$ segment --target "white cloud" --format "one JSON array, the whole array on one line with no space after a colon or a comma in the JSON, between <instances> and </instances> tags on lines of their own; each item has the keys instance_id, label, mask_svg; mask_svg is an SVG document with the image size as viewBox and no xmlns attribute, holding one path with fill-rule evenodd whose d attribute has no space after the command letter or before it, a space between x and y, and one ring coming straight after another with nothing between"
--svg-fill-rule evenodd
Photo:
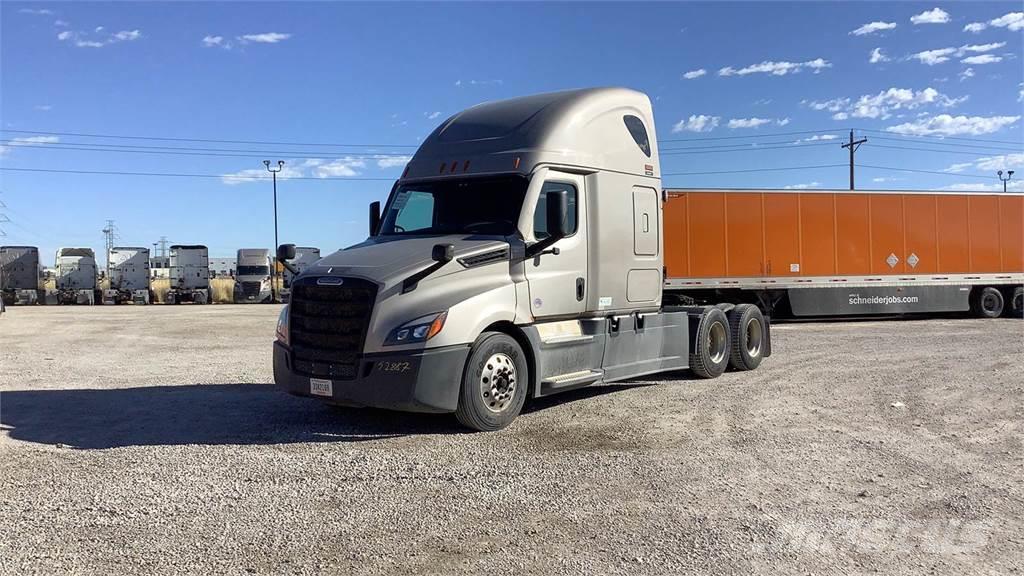
<instances>
[{"instance_id":1,"label":"white cloud","mask_svg":"<svg viewBox=\"0 0 1024 576\"><path fill-rule=\"evenodd\" d=\"M909 58L914 58L927 65L936 65L948 61L953 56L960 58L969 53L975 53L975 54L987 52L1001 48L1006 45L1006 42L1000 42L978 45L964 45L957 48L951 47L924 51L910 55Z\"/></svg>"},{"instance_id":2,"label":"white cloud","mask_svg":"<svg viewBox=\"0 0 1024 576\"><path fill-rule=\"evenodd\" d=\"M55 13L51 10L47 9L39 9L23 8L18 10L18 12L23 14L40 15L52 15Z\"/></svg>"},{"instance_id":3,"label":"white cloud","mask_svg":"<svg viewBox=\"0 0 1024 576\"><path fill-rule=\"evenodd\" d=\"M1003 57L990 54L983 54L969 57L962 59L961 63L972 65L978 65L1001 62Z\"/></svg>"},{"instance_id":4,"label":"white cloud","mask_svg":"<svg viewBox=\"0 0 1024 576\"><path fill-rule=\"evenodd\" d=\"M832 112L835 120L845 120L851 117L857 118L888 119L893 115L894 111L911 110L924 106L953 107L967 100L967 96L953 98L939 92L933 88L929 87L919 91L903 88L890 88L873 95L863 95L853 102L848 98L840 98L824 101L802 102L806 105L815 110Z\"/></svg>"},{"instance_id":5,"label":"white cloud","mask_svg":"<svg viewBox=\"0 0 1024 576\"><path fill-rule=\"evenodd\" d=\"M886 62L890 60L890 58L883 54L882 49L877 47L871 50L869 59L869 63L873 64L881 62Z\"/></svg>"},{"instance_id":6,"label":"white cloud","mask_svg":"<svg viewBox=\"0 0 1024 576\"><path fill-rule=\"evenodd\" d=\"M219 36L207 35L202 40L202 45L205 47L209 47L224 46L224 40L223 36Z\"/></svg>"},{"instance_id":7,"label":"white cloud","mask_svg":"<svg viewBox=\"0 0 1024 576\"><path fill-rule=\"evenodd\" d=\"M54 26L59 27L69 27L70 23L64 20L58 19L54 21Z\"/></svg>"},{"instance_id":8,"label":"white cloud","mask_svg":"<svg viewBox=\"0 0 1024 576\"><path fill-rule=\"evenodd\" d=\"M960 191L991 192L1002 192L1003 188L1002 183L994 183L990 184L984 183L958 183L940 188L941 190ZM1011 180L1007 185L1007 190L1017 192L1024 191L1024 180Z\"/></svg>"},{"instance_id":9,"label":"white cloud","mask_svg":"<svg viewBox=\"0 0 1024 576\"><path fill-rule=\"evenodd\" d=\"M804 189L817 188L821 186L821 182L813 181L812 182L789 185L783 187L783 189L800 190Z\"/></svg>"},{"instance_id":10,"label":"white cloud","mask_svg":"<svg viewBox=\"0 0 1024 576\"><path fill-rule=\"evenodd\" d=\"M220 177L223 183L229 185L236 185L244 183L262 181L270 178L270 175L265 168L242 170L234 173L224 174ZM304 176L303 171L299 168L286 164L277 175L277 179L281 180L285 180Z\"/></svg>"},{"instance_id":11,"label":"white cloud","mask_svg":"<svg viewBox=\"0 0 1024 576\"><path fill-rule=\"evenodd\" d=\"M30 137L22 137L14 138L6 145L0 145L0 155L6 155L13 147L31 145L50 144L59 143L59 136L32 136Z\"/></svg>"},{"instance_id":12,"label":"white cloud","mask_svg":"<svg viewBox=\"0 0 1024 576\"><path fill-rule=\"evenodd\" d=\"M871 34L882 31L891 30L898 26L895 22L874 21L863 25L848 33L851 35L858 35L858 36Z\"/></svg>"},{"instance_id":13,"label":"white cloud","mask_svg":"<svg viewBox=\"0 0 1024 576\"><path fill-rule=\"evenodd\" d=\"M705 75L707 72L705 68L700 68L700 69L689 71L683 74L683 79L695 79Z\"/></svg>"},{"instance_id":14,"label":"white cloud","mask_svg":"<svg viewBox=\"0 0 1024 576\"><path fill-rule=\"evenodd\" d=\"M924 24L940 24L950 22L950 15L940 8L936 7L931 10L915 15L910 18L910 22L915 25Z\"/></svg>"},{"instance_id":15,"label":"white cloud","mask_svg":"<svg viewBox=\"0 0 1024 576\"><path fill-rule=\"evenodd\" d=\"M377 166L382 169L405 166L412 158L411 156L390 156L386 157L380 157L377 161Z\"/></svg>"},{"instance_id":16,"label":"white cloud","mask_svg":"<svg viewBox=\"0 0 1024 576\"><path fill-rule=\"evenodd\" d=\"M825 134L817 135L817 134L807 138L801 140L797 140L797 143L801 142L816 141L827 141L834 140L838 139L838 136L833 134Z\"/></svg>"},{"instance_id":17,"label":"white cloud","mask_svg":"<svg viewBox=\"0 0 1024 576\"><path fill-rule=\"evenodd\" d=\"M1019 93L1017 101L1020 102L1024 101L1024 82L1023 82L1018 85L1019 89Z\"/></svg>"},{"instance_id":18,"label":"white cloud","mask_svg":"<svg viewBox=\"0 0 1024 576\"><path fill-rule=\"evenodd\" d=\"M899 182L906 181L908 178L896 177L876 177L872 178L872 182L876 183L893 182Z\"/></svg>"},{"instance_id":19,"label":"white cloud","mask_svg":"<svg viewBox=\"0 0 1024 576\"><path fill-rule=\"evenodd\" d=\"M478 86L499 85L503 85L503 80L499 79L481 80L460 80L455 81L455 86L459 87L468 86Z\"/></svg>"},{"instance_id":20,"label":"white cloud","mask_svg":"<svg viewBox=\"0 0 1024 576\"><path fill-rule=\"evenodd\" d=\"M35 110L44 112L52 110L53 106L48 104L46 105L35 105L34 108Z\"/></svg>"},{"instance_id":21,"label":"white cloud","mask_svg":"<svg viewBox=\"0 0 1024 576\"><path fill-rule=\"evenodd\" d=\"M694 132L709 132L718 126L721 118L717 116L699 115L692 115L687 119L681 120L672 127L672 132L677 133L685 131Z\"/></svg>"},{"instance_id":22,"label":"white cloud","mask_svg":"<svg viewBox=\"0 0 1024 576\"><path fill-rule=\"evenodd\" d=\"M1011 12L1013 13L1008 13L1001 17L989 21L989 25L996 27L1005 27L1012 31L1017 31L1024 30L1024 12Z\"/></svg>"},{"instance_id":23,"label":"white cloud","mask_svg":"<svg viewBox=\"0 0 1024 576\"><path fill-rule=\"evenodd\" d=\"M436 119L440 117L441 113L440 111L437 111L429 113L424 113L425 117L430 120L432 120Z\"/></svg>"},{"instance_id":24,"label":"white cloud","mask_svg":"<svg viewBox=\"0 0 1024 576\"><path fill-rule=\"evenodd\" d=\"M968 135L980 135L993 133L1018 121L1021 116L995 116L989 117L971 116L952 116L948 114L941 114L928 118L924 118L910 122L888 127L886 131L902 134L913 135L941 135L945 136Z\"/></svg>"},{"instance_id":25,"label":"white cloud","mask_svg":"<svg viewBox=\"0 0 1024 576\"><path fill-rule=\"evenodd\" d=\"M743 128L757 128L765 124L769 124L773 120L765 118L752 117L750 118L729 119L728 124L728 128L732 129Z\"/></svg>"},{"instance_id":26,"label":"white cloud","mask_svg":"<svg viewBox=\"0 0 1024 576\"><path fill-rule=\"evenodd\" d=\"M988 27L986 23L980 22L973 22L964 26L963 31L968 32L975 33L979 33Z\"/></svg>"},{"instance_id":27,"label":"white cloud","mask_svg":"<svg viewBox=\"0 0 1024 576\"><path fill-rule=\"evenodd\" d=\"M992 171L1013 169L1015 170L1024 167L1024 153L1014 153L1010 154L978 158L974 164L976 169L984 171Z\"/></svg>"},{"instance_id":28,"label":"white cloud","mask_svg":"<svg viewBox=\"0 0 1024 576\"><path fill-rule=\"evenodd\" d=\"M344 158L317 165L313 169L313 175L319 178L336 177L350 177L359 175L358 169L365 167L365 160L349 157Z\"/></svg>"},{"instance_id":29,"label":"white cloud","mask_svg":"<svg viewBox=\"0 0 1024 576\"><path fill-rule=\"evenodd\" d=\"M945 172L956 173L963 172L966 168L970 168L975 164L972 162L967 162L965 163L956 163L951 165L942 171Z\"/></svg>"},{"instance_id":30,"label":"white cloud","mask_svg":"<svg viewBox=\"0 0 1024 576\"><path fill-rule=\"evenodd\" d=\"M821 58L816 59L803 62L775 61L765 61L738 69L729 66L722 68L718 71L718 76L743 76L756 73L763 73L777 76L781 76L798 73L804 69L809 69L818 74L822 69L832 67L831 63Z\"/></svg>"},{"instance_id":31,"label":"white cloud","mask_svg":"<svg viewBox=\"0 0 1024 576\"><path fill-rule=\"evenodd\" d=\"M247 34L236 37L239 42L244 44L249 43L254 43L273 44L281 42L290 38L293 35L289 33L268 32L264 33Z\"/></svg>"},{"instance_id":32,"label":"white cloud","mask_svg":"<svg viewBox=\"0 0 1024 576\"><path fill-rule=\"evenodd\" d=\"M769 104L774 100L770 99L759 99L755 101L754 100L753 105L765 105Z\"/></svg>"},{"instance_id":33,"label":"white cloud","mask_svg":"<svg viewBox=\"0 0 1024 576\"><path fill-rule=\"evenodd\" d=\"M781 126L785 126L789 124L790 123L790 119L791 118L787 117L786 118L778 119L776 120L776 124L781 127Z\"/></svg>"},{"instance_id":34,"label":"white cloud","mask_svg":"<svg viewBox=\"0 0 1024 576\"><path fill-rule=\"evenodd\" d=\"M94 35L90 36L89 32L75 32L67 30L62 31L57 34L57 40L72 43L74 46L82 48L101 48L105 46L122 42L133 41L137 40L143 37L141 31L137 29L133 30L124 30L103 36L99 35L105 29L101 26L94 29Z\"/></svg>"},{"instance_id":35,"label":"white cloud","mask_svg":"<svg viewBox=\"0 0 1024 576\"><path fill-rule=\"evenodd\" d=\"M973 68L968 67L962 71L958 74L961 82L967 79L975 76L975 72L974 72Z\"/></svg>"}]
</instances>

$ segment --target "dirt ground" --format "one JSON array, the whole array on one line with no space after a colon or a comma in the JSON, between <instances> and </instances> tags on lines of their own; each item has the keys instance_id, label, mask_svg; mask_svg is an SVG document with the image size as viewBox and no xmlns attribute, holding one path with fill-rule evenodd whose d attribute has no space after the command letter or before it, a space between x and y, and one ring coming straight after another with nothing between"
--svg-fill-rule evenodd
<instances>
[{"instance_id":1,"label":"dirt ground","mask_svg":"<svg viewBox=\"0 0 1024 576\"><path fill-rule=\"evenodd\" d=\"M494 434L464 434L452 417L336 409L281 393L272 386L270 347L279 306L11 307L0 322L0 573L149 573L520 574L1010 574L1024 572L1024 321L955 319L786 324L773 327L774 354L757 371L698 381L682 373L624 384L593 387L532 403L510 428Z\"/></svg>"}]
</instances>

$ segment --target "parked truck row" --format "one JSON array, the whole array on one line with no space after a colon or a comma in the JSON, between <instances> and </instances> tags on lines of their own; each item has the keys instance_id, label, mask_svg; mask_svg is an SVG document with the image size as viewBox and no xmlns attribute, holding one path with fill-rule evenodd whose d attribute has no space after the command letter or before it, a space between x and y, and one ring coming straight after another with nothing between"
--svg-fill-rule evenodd
<instances>
[{"instance_id":1,"label":"parked truck row","mask_svg":"<svg viewBox=\"0 0 1024 576\"><path fill-rule=\"evenodd\" d=\"M152 280L150 249L141 247L112 247L109 256L109 281L104 289L100 283L101 271L96 262L94 251L89 248L62 248L57 251L53 271L53 288L47 289L38 248L31 246L1 246L0 251L0 298L7 305L58 304L122 304L126 303L147 304L155 301ZM169 286L164 297L166 303L211 303L211 294L208 249L202 245L172 245L169 250ZM237 255L233 301L237 303L269 302L273 300L272 261L269 249L239 249ZM319 259L319 248L299 248L294 268L300 271ZM278 299L287 299L294 274L285 270L282 291Z\"/></svg>"},{"instance_id":2,"label":"parked truck row","mask_svg":"<svg viewBox=\"0 0 1024 576\"><path fill-rule=\"evenodd\" d=\"M601 382L613 382L664 371L688 369L701 378L714 378L727 369L754 370L772 352L769 315L785 311L799 316L964 310L973 307L983 316L999 315L1003 299L1018 309L1024 275L1021 195L664 190L652 111L648 96L628 89L604 88L545 94L477 105L448 118L425 139L383 205L371 203L368 239L323 258L293 279L291 301L280 313L273 353L275 383L285 391L339 405L454 413L462 424L476 430L497 430L515 419L525 400ZM278 260L287 263L298 251L287 243L278 248Z\"/></svg>"}]
</instances>

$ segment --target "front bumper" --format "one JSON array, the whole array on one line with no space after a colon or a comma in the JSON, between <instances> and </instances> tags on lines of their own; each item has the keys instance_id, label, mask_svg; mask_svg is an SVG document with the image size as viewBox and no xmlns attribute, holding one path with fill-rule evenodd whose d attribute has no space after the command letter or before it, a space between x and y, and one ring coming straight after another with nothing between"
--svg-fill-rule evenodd
<instances>
[{"instance_id":1,"label":"front bumper","mask_svg":"<svg viewBox=\"0 0 1024 576\"><path fill-rule=\"evenodd\" d=\"M462 376L470 345L464 345L408 352L369 354L361 358L357 378L350 380L332 380L333 397L313 396L310 392L310 378L292 371L290 352L283 344L274 342L274 377L276 385L292 394L316 398L333 404L372 407L414 412L454 412L457 407Z\"/></svg>"}]
</instances>

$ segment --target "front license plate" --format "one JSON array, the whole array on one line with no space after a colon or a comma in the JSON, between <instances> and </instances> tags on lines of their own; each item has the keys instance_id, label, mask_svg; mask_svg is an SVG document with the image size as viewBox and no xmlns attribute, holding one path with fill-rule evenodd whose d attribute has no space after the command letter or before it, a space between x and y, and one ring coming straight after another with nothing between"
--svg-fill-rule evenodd
<instances>
[{"instance_id":1,"label":"front license plate","mask_svg":"<svg viewBox=\"0 0 1024 576\"><path fill-rule=\"evenodd\" d=\"M310 378L310 392L312 395L325 396L329 397L333 396L333 384L331 380L312 378Z\"/></svg>"}]
</instances>

